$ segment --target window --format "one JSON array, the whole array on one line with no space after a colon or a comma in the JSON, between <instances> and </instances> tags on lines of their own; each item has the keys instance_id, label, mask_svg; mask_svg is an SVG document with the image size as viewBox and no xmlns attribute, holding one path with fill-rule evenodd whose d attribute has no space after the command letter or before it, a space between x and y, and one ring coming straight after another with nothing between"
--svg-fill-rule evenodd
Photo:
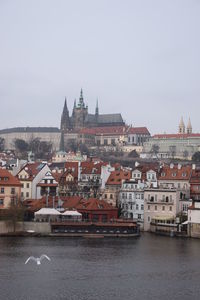
<instances>
[{"instance_id":1,"label":"window","mask_svg":"<svg viewBox=\"0 0 200 300\"><path fill-rule=\"evenodd\" d=\"M108 140L106 139L104 139L104 145L108 145Z\"/></svg>"},{"instance_id":2,"label":"window","mask_svg":"<svg viewBox=\"0 0 200 300\"><path fill-rule=\"evenodd\" d=\"M15 188L11 188L11 194L15 194Z\"/></svg>"},{"instance_id":3,"label":"window","mask_svg":"<svg viewBox=\"0 0 200 300\"><path fill-rule=\"evenodd\" d=\"M130 201L132 198L132 194L130 192L129 197Z\"/></svg>"},{"instance_id":4,"label":"window","mask_svg":"<svg viewBox=\"0 0 200 300\"><path fill-rule=\"evenodd\" d=\"M148 222L152 221L151 220L150 216L148 216Z\"/></svg>"},{"instance_id":5,"label":"window","mask_svg":"<svg viewBox=\"0 0 200 300\"><path fill-rule=\"evenodd\" d=\"M157 206L155 206L155 211L157 211Z\"/></svg>"},{"instance_id":6,"label":"window","mask_svg":"<svg viewBox=\"0 0 200 300\"><path fill-rule=\"evenodd\" d=\"M165 211L165 206L162 206L162 210Z\"/></svg>"},{"instance_id":7,"label":"window","mask_svg":"<svg viewBox=\"0 0 200 300\"><path fill-rule=\"evenodd\" d=\"M107 199L107 194L106 195L105 193L104 198Z\"/></svg>"},{"instance_id":8,"label":"window","mask_svg":"<svg viewBox=\"0 0 200 300\"><path fill-rule=\"evenodd\" d=\"M26 192L26 197L29 197L29 192Z\"/></svg>"},{"instance_id":9,"label":"window","mask_svg":"<svg viewBox=\"0 0 200 300\"><path fill-rule=\"evenodd\" d=\"M22 193L21 191L21 197L25 196L24 195L23 191Z\"/></svg>"},{"instance_id":10,"label":"window","mask_svg":"<svg viewBox=\"0 0 200 300\"><path fill-rule=\"evenodd\" d=\"M138 214L138 219L141 219L141 214Z\"/></svg>"},{"instance_id":11,"label":"window","mask_svg":"<svg viewBox=\"0 0 200 300\"><path fill-rule=\"evenodd\" d=\"M169 209L169 211L172 211L172 206L170 206Z\"/></svg>"},{"instance_id":12,"label":"window","mask_svg":"<svg viewBox=\"0 0 200 300\"><path fill-rule=\"evenodd\" d=\"M136 205L136 210L140 209L139 208L139 205L137 203Z\"/></svg>"},{"instance_id":13,"label":"window","mask_svg":"<svg viewBox=\"0 0 200 300\"><path fill-rule=\"evenodd\" d=\"M4 199L0 199L0 205L4 205Z\"/></svg>"},{"instance_id":14,"label":"window","mask_svg":"<svg viewBox=\"0 0 200 300\"><path fill-rule=\"evenodd\" d=\"M29 188L29 183L28 184L27 182L26 187ZM45 183L46 183L46 182L45 181Z\"/></svg>"},{"instance_id":15,"label":"window","mask_svg":"<svg viewBox=\"0 0 200 300\"><path fill-rule=\"evenodd\" d=\"M148 205L148 210L150 210L150 205Z\"/></svg>"},{"instance_id":16,"label":"window","mask_svg":"<svg viewBox=\"0 0 200 300\"><path fill-rule=\"evenodd\" d=\"M141 204L141 210L144 210L144 206L145 205Z\"/></svg>"},{"instance_id":17,"label":"window","mask_svg":"<svg viewBox=\"0 0 200 300\"><path fill-rule=\"evenodd\" d=\"M110 199L113 199L113 194L110 194Z\"/></svg>"},{"instance_id":18,"label":"window","mask_svg":"<svg viewBox=\"0 0 200 300\"><path fill-rule=\"evenodd\" d=\"M2 187L1 190L1 194L4 194L4 187Z\"/></svg>"},{"instance_id":19,"label":"window","mask_svg":"<svg viewBox=\"0 0 200 300\"><path fill-rule=\"evenodd\" d=\"M114 145L115 145L115 139L111 139L111 144Z\"/></svg>"}]
</instances>

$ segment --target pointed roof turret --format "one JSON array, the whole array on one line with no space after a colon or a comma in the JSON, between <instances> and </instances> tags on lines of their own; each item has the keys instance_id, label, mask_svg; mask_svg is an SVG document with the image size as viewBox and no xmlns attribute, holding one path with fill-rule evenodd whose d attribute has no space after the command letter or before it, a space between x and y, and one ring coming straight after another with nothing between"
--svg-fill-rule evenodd
<instances>
[{"instance_id":1,"label":"pointed roof turret","mask_svg":"<svg viewBox=\"0 0 200 300\"><path fill-rule=\"evenodd\" d=\"M78 106L81 108L84 108L85 106L83 95L83 91L82 88L81 88L79 100Z\"/></svg>"},{"instance_id":2,"label":"pointed roof turret","mask_svg":"<svg viewBox=\"0 0 200 300\"><path fill-rule=\"evenodd\" d=\"M179 124L179 133L183 134L184 132L185 134L185 125L183 119L183 118L182 116Z\"/></svg>"},{"instance_id":3,"label":"pointed roof turret","mask_svg":"<svg viewBox=\"0 0 200 300\"><path fill-rule=\"evenodd\" d=\"M65 98L64 105L62 114L61 119L61 130L66 130L70 128L70 124L69 111L67 105L67 100L65 96Z\"/></svg>"},{"instance_id":4,"label":"pointed roof turret","mask_svg":"<svg viewBox=\"0 0 200 300\"><path fill-rule=\"evenodd\" d=\"M97 98L96 104L95 115L99 115L99 108L98 104L98 100Z\"/></svg>"},{"instance_id":5,"label":"pointed roof turret","mask_svg":"<svg viewBox=\"0 0 200 300\"><path fill-rule=\"evenodd\" d=\"M192 127L190 117L188 122L187 129L187 133L192 133Z\"/></svg>"}]
</instances>

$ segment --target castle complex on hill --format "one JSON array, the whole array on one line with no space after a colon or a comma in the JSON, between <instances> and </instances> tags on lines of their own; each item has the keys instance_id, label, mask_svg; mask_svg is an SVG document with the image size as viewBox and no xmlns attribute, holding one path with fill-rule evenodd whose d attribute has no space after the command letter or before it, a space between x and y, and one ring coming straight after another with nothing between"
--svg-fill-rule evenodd
<instances>
[{"instance_id":1,"label":"castle complex on hill","mask_svg":"<svg viewBox=\"0 0 200 300\"><path fill-rule=\"evenodd\" d=\"M121 126L125 125L125 124L122 118L121 114L99 114L98 100L96 105L95 114L89 114L88 111L88 106L84 104L83 92L81 88L80 96L78 104L76 104L76 100L74 101L74 105L71 117L69 116L69 112L66 99L65 100L63 111L61 118L61 124L60 129L63 131L67 131L75 129L88 128L95 127L116 126Z\"/></svg>"}]
</instances>

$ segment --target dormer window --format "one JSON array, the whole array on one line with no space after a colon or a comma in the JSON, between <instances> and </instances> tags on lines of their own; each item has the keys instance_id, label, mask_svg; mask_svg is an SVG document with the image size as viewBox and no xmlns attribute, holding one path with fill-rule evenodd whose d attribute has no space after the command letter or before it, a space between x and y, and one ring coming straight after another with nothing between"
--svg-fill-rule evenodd
<instances>
[{"instance_id":1,"label":"dormer window","mask_svg":"<svg viewBox=\"0 0 200 300\"><path fill-rule=\"evenodd\" d=\"M165 175L165 172L162 172L161 175L161 177L165 177L166 173Z\"/></svg>"},{"instance_id":2,"label":"dormer window","mask_svg":"<svg viewBox=\"0 0 200 300\"><path fill-rule=\"evenodd\" d=\"M182 177L186 177L187 174L184 172L182 173Z\"/></svg>"},{"instance_id":3,"label":"dormer window","mask_svg":"<svg viewBox=\"0 0 200 300\"><path fill-rule=\"evenodd\" d=\"M177 174L176 173L172 173L172 177L176 177Z\"/></svg>"}]
</instances>

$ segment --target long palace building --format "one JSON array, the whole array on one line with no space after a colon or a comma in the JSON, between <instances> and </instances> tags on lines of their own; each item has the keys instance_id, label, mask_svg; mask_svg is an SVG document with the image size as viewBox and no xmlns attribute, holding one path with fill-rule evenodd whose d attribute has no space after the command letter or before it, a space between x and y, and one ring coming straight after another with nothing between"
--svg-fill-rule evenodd
<instances>
[{"instance_id":1,"label":"long palace building","mask_svg":"<svg viewBox=\"0 0 200 300\"><path fill-rule=\"evenodd\" d=\"M150 138L150 133L146 127L131 127L126 125L120 113L104 114L99 113L98 101L97 101L94 114L88 113L88 107L85 103L82 88L80 94L78 103L74 102L74 106L71 115L70 114L67 105L67 101L65 98L61 119L60 128L54 127L19 127L0 130L0 137L4 139L5 143L5 149L15 149L15 139L21 139L28 142L38 137L42 141L51 142L53 146L53 150L64 150L67 143L73 140L79 143L84 143L90 145L103 145L116 144L119 142L123 142L129 145L141 145Z\"/></svg>"}]
</instances>

